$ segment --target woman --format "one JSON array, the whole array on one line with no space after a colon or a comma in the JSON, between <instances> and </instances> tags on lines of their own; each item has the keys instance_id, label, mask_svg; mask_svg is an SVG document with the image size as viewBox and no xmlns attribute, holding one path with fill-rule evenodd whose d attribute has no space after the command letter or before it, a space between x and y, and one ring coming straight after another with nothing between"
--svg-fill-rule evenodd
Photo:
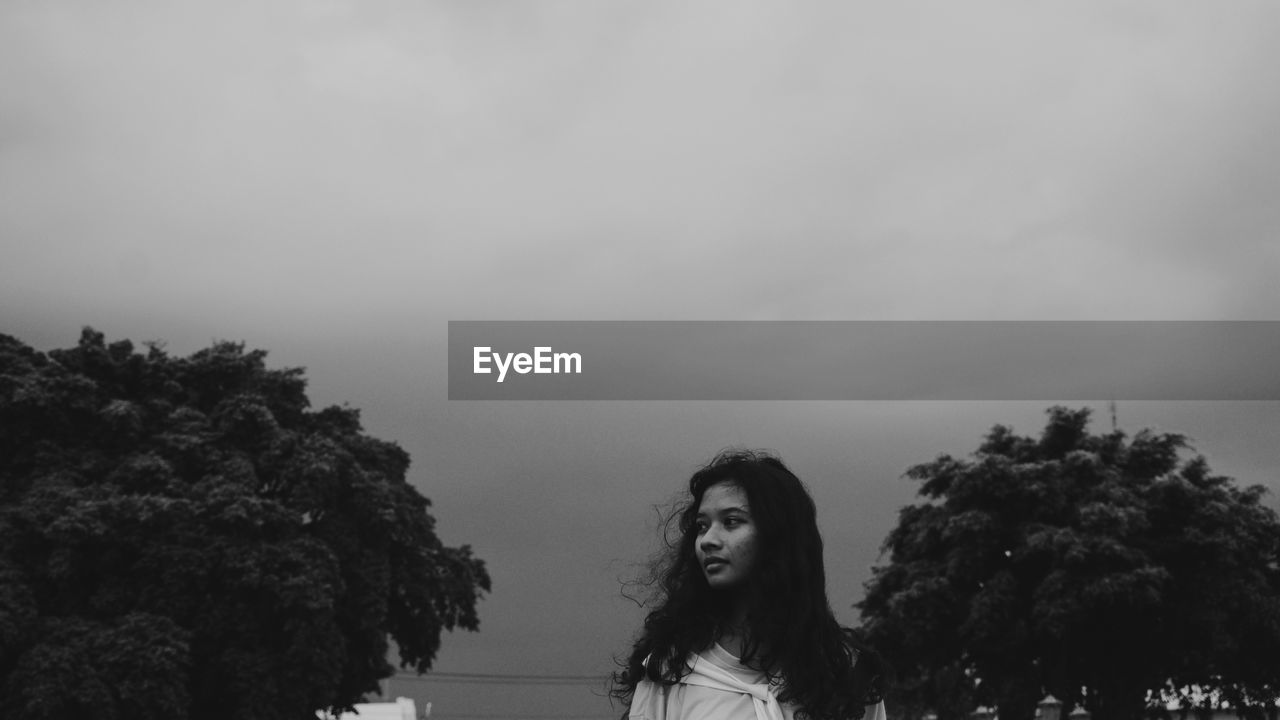
<instances>
[{"instance_id":1,"label":"woman","mask_svg":"<svg viewBox=\"0 0 1280 720\"><path fill-rule=\"evenodd\" d=\"M821 720L883 720L883 707L878 694L879 677L868 654L859 652L851 633L837 624L826 597L822 541L817 527L815 504L799 479L776 457L756 452L724 452L690 478L690 498L678 515L680 539L654 575L660 582L658 607L649 614L623 670L615 674L613 695L629 707L625 717L641 720L788 720L805 718Z\"/></svg>"}]
</instances>

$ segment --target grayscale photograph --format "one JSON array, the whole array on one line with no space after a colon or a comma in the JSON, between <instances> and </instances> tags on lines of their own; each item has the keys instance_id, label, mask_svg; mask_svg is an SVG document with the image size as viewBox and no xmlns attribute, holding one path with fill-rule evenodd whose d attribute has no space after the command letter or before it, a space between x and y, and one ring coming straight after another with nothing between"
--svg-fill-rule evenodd
<instances>
[{"instance_id":1,"label":"grayscale photograph","mask_svg":"<svg viewBox=\"0 0 1280 720\"><path fill-rule=\"evenodd\" d=\"M1280 720L1280 5L1256 0L1222 3L1016 1L855 3L316 0L8 0L0 4L0 718L41 720Z\"/></svg>"}]
</instances>

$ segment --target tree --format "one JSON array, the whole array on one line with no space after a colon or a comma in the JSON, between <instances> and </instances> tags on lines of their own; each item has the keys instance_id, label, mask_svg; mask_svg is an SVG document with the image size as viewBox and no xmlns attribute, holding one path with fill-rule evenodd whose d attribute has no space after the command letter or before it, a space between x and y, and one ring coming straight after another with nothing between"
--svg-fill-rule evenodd
<instances>
[{"instance_id":1,"label":"tree","mask_svg":"<svg viewBox=\"0 0 1280 720\"><path fill-rule=\"evenodd\" d=\"M883 546L890 561L874 570L860 607L863 636L889 660L899 678L897 699L910 716L932 707L942 719L962 717L977 704L996 705L1002 720L1030 720L1041 696L1049 692L1071 706L1083 705L1099 720L1130 720L1164 712L1162 699L1196 688L1229 700L1249 714L1274 713L1280 693L1280 519L1262 503L1264 487L1238 488L1230 478L1212 475L1203 456L1190 456L1183 436L1142 431L1130 439L1121 431L1095 436L1087 431L1089 411L1055 407L1040 438L1018 437L1008 427L995 426L970 460L944 456L909 469L907 476L921 483L922 502L904 508Z\"/></svg>"},{"instance_id":2,"label":"tree","mask_svg":"<svg viewBox=\"0 0 1280 720\"><path fill-rule=\"evenodd\" d=\"M387 661L388 635L396 641L401 665L427 672L438 649L442 630L477 629L476 601L491 586L484 566L467 547L445 547L434 532L428 501L405 481L410 458L399 446L364 435L357 410L341 407L310 410L302 369L267 370L263 352L225 341L185 358L169 357L158 344L139 354L127 340L106 344L102 334L86 328L76 348L41 353L0 334L0 713L9 718L78 719L219 718L313 720L318 707L348 708L395 670Z\"/></svg>"}]
</instances>

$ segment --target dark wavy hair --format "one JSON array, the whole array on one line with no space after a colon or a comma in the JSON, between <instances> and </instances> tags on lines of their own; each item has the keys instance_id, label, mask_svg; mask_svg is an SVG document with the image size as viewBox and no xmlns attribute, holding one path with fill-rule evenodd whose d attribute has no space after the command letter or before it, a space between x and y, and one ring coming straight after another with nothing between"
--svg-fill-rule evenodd
<instances>
[{"instance_id":1,"label":"dark wavy hair","mask_svg":"<svg viewBox=\"0 0 1280 720\"><path fill-rule=\"evenodd\" d=\"M614 675L611 694L628 708L638 682L644 679L672 685L687 673L686 658L711 646L728 612L728 597L710 587L695 557L697 511L707 488L725 481L744 491L757 533L754 567L747 581L747 629L742 663L763 669L770 679L783 681L778 700L793 703L811 720L845 720L862 718L866 705L880 701L880 667L873 654L856 640L852 632L838 624L827 600L822 542L817 525L815 504L801 481L777 457L764 452L734 450L722 452L689 479L689 496L668 519L668 551L650 570L657 607L648 614L628 658ZM678 521L679 540L671 542L670 525Z\"/></svg>"}]
</instances>

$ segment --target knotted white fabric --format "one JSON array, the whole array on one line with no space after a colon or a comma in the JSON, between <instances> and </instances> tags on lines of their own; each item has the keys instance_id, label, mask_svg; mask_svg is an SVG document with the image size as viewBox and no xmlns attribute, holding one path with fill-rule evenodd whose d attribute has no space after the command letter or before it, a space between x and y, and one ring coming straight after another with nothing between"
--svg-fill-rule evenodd
<instances>
[{"instance_id":1,"label":"knotted white fabric","mask_svg":"<svg viewBox=\"0 0 1280 720\"><path fill-rule=\"evenodd\" d=\"M700 686L714 690L744 694L751 698L756 720L788 720L789 715L785 713L775 694L776 687L766 683L749 683L696 654L691 654L685 662L691 671L680 680L680 684ZM628 716L630 720L686 720L681 718L667 718L667 692L671 687L643 678L636 686L632 699ZM874 705L869 705L861 720L886 720L885 704L881 702Z\"/></svg>"},{"instance_id":2,"label":"knotted white fabric","mask_svg":"<svg viewBox=\"0 0 1280 720\"><path fill-rule=\"evenodd\" d=\"M756 720L787 720L770 685L765 683L747 683L695 654L691 654L686 661L691 671L679 681L684 684L700 686L715 690L745 694L752 699ZM666 696L659 684L646 679L637 684L632 699L629 717L634 720L666 720Z\"/></svg>"},{"instance_id":3,"label":"knotted white fabric","mask_svg":"<svg viewBox=\"0 0 1280 720\"><path fill-rule=\"evenodd\" d=\"M782 709L774 693L771 685L763 683L747 683L705 659L692 655L690 659L692 670L690 674L681 680L687 684L700 686L718 690L743 693L752 697L756 720L786 720Z\"/></svg>"}]
</instances>

